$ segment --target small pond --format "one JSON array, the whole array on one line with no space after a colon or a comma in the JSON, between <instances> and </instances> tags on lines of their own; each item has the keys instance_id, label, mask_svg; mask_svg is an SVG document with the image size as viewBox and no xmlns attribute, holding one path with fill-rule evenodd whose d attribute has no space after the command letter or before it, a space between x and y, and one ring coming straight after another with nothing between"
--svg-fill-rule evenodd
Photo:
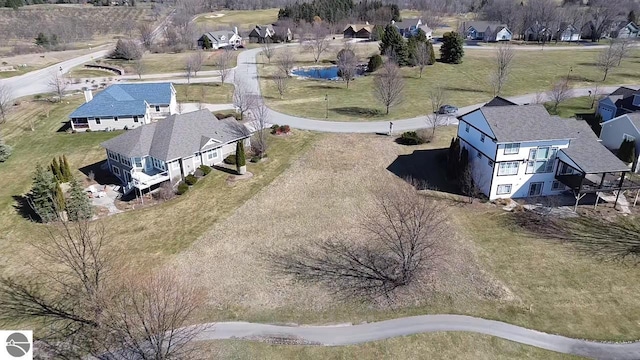
<instances>
[{"instance_id":1,"label":"small pond","mask_svg":"<svg viewBox=\"0 0 640 360\"><path fill-rule=\"evenodd\" d=\"M293 70L292 73L293 75L304 78L324 80L340 80L338 73L339 71L338 66L331 66L327 67L316 67L298 68ZM356 72L356 77L364 74L366 67L359 66Z\"/></svg>"}]
</instances>

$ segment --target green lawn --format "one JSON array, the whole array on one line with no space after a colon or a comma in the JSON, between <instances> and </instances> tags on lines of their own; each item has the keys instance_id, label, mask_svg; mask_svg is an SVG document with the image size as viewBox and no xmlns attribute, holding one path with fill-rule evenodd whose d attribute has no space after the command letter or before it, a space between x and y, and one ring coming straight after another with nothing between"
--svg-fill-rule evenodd
<instances>
[{"instance_id":1,"label":"green lawn","mask_svg":"<svg viewBox=\"0 0 640 360\"><path fill-rule=\"evenodd\" d=\"M189 57L193 55L193 51L178 53L145 53L142 58L143 69L142 74L179 73L184 73L186 63ZM133 61L108 59L102 61L112 64L123 67L126 74L132 75L136 73ZM217 69L214 65L218 51L208 51L203 54L205 54L205 60L203 65L201 71L212 70ZM233 68L235 65L235 58L231 65ZM233 53L237 56L237 52Z\"/></svg>"},{"instance_id":2,"label":"green lawn","mask_svg":"<svg viewBox=\"0 0 640 360\"><path fill-rule=\"evenodd\" d=\"M28 67L18 67L17 70L13 71L0 71L0 79L3 78L7 78L21 75L31 71L37 70L38 69L30 66L26 66Z\"/></svg>"},{"instance_id":3,"label":"green lawn","mask_svg":"<svg viewBox=\"0 0 640 360\"><path fill-rule=\"evenodd\" d=\"M225 84L208 83L204 84L173 84L177 92L177 102L199 102L216 104L223 103L230 103L234 101L232 99L234 87L230 84Z\"/></svg>"},{"instance_id":4,"label":"green lawn","mask_svg":"<svg viewBox=\"0 0 640 360\"><path fill-rule=\"evenodd\" d=\"M484 335L456 332L430 333L390 339L351 346L332 347L289 345L271 345L263 343L238 341L222 341L208 342L203 345L208 354L223 359L262 359L266 360L295 359L305 360L310 359L326 360L335 359L352 359L369 360L387 359L391 360L402 359L460 359L491 360L532 359L565 360L580 358L523 345Z\"/></svg>"},{"instance_id":5,"label":"green lawn","mask_svg":"<svg viewBox=\"0 0 640 360\"><path fill-rule=\"evenodd\" d=\"M270 24L276 21L279 9L274 8L272 9L250 10L221 10L217 12L202 14L198 16L195 21L197 25L201 25L210 30L215 29L230 29L235 26L242 30L249 30L256 25ZM216 14L223 14L223 16L216 16Z\"/></svg>"},{"instance_id":6,"label":"green lawn","mask_svg":"<svg viewBox=\"0 0 640 360\"><path fill-rule=\"evenodd\" d=\"M422 79L418 79L418 69L403 68L405 81L404 102L391 110L390 115L385 115L382 107L372 94L373 76L361 77L352 82L348 90L342 82L291 79L290 88L284 99L279 98L274 84L268 78L275 70L275 65L258 67L262 76L261 85L269 106L285 113L319 119L325 118L325 95L328 99L330 120L347 121L398 119L423 115L431 111L428 98L429 91L438 85L447 91L447 103L460 107L486 101L492 97L488 79L494 56L492 51L484 50L467 50L462 64L455 65L438 63L425 69ZM594 64L598 51L583 50L574 52L560 51L537 52L529 51L516 53L511 74L502 95L507 96L517 95L548 90L555 80L566 76L571 68L571 86L576 87L594 86L594 81L600 81L603 75ZM640 70L640 51L634 51L634 57L623 62L622 66L613 70L608 77L605 84L633 83L638 81ZM375 46L367 45L358 54L362 62L376 50ZM297 57L300 66L313 65L309 54L299 53ZM340 47L336 47L323 58L332 61Z\"/></svg>"},{"instance_id":7,"label":"green lawn","mask_svg":"<svg viewBox=\"0 0 640 360\"><path fill-rule=\"evenodd\" d=\"M88 78L99 77L103 78L108 77L115 77L116 75L115 73L108 71L96 69L89 69L81 66L72 69L67 76L73 78Z\"/></svg>"},{"instance_id":8,"label":"green lawn","mask_svg":"<svg viewBox=\"0 0 640 360\"><path fill-rule=\"evenodd\" d=\"M578 114L593 114L597 105L597 102L594 103L594 107L591 107L594 98L586 96L588 97L578 97L569 99L559 104L557 111L553 111L553 103L549 102L545 104L550 113L560 116L564 118L569 118L574 117Z\"/></svg>"}]
</instances>

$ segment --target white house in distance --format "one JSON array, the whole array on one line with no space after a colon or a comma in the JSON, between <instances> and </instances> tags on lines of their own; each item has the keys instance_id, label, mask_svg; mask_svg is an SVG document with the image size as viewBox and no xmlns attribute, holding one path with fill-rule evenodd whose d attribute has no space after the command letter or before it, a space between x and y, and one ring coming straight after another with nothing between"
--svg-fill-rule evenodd
<instances>
[{"instance_id":1,"label":"white house in distance","mask_svg":"<svg viewBox=\"0 0 640 360\"><path fill-rule=\"evenodd\" d=\"M485 106L459 117L458 134L460 146L468 150L474 181L481 191L491 199L506 198L517 198L556 195L568 189L573 190L577 200L580 194L591 192L604 191L617 183L618 175L604 176L611 173L625 173L629 171L628 167L600 143L590 127L583 121L550 116L543 105L511 105Z\"/></svg>"},{"instance_id":2,"label":"white house in distance","mask_svg":"<svg viewBox=\"0 0 640 360\"><path fill-rule=\"evenodd\" d=\"M617 151L620 147L623 141L635 140L636 158L633 165L634 165L633 171L638 172L640 168L637 163L638 156L640 153L640 112L624 114L602 123L602 127L600 137L602 144L612 151Z\"/></svg>"},{"instance_id":3,"label":"white house in distance","mask_svg":"<svg viewBox=\"0 0 640 360\"><path fill-rule=\"evenodd\" d=\"M472 22L463 22L462 31L464 37L470 40L477 40L490 42L503 41L510 41L512 38L512 33L505 24L501 24L496 22L482 21L474 21Z\"/></svg>"},{"instance_id":4,"label":"white house in distance","mask_svg":"<svg viewBox=\"0 0 640 360\"><path fill-rule=\"evenodd\" d=\"M155 122L126 132L101 144L106 150L108 167L111 173L122 181L124 195L136 188L142 191L169 180L175 182L192 173L202 164L210 166L221 163L226 156L235 152L236 142L243 141L248 148L250 132L246 127L231 117L220 121L208 109L189 113L172 115L161 121Z\"/></svg>"},{"instance_id":5,"label":"white house in distance","mask_svg":"<svg viewBox=\"0 0 640 360\"><path fill-rule=\"evenodd\" d=\"M90 131L129 129L133 129L157 119L163 118L177 112L176 90L171 83L133 83L129 84L115 84L108 87L94 96L91 90L85 90L85 103L69 115L72 130L79 131Z\"/></svg>"},{"instance_id":6,"label":"white house in distance","mask_svg":"<svg viewBox=\"0 0 640 360\"><path fill-rule=\"evenodd\" d=\"M234 27L233 31L226 30L218 31L214 31L205 33L198 39L197 43L199 48L204 49L211 49L215 50L223 48L237 48L242 46L242 37L239 35L237 27ZM209 44L207 44L207 40L204 39L208 39Z\"/></svg>"}]
</instances>

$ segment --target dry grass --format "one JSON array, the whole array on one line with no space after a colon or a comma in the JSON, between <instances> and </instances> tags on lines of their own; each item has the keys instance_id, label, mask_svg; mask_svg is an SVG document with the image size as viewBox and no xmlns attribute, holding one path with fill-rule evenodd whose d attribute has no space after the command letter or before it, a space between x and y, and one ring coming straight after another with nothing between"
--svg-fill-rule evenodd
<instances>
[{"instance_id":1,"label":"dry grass","mask_svg":"<svg viewBox=\"0 0 640 360\"><path fill-rule=\"evenodd\" d=\"M398 155L409 153L415 149L396 144L391 138L372 135L332 135L324 136L282 176L242 206L225 221L217 224L203 237L190 248L179 255L172 264L209 291L210 314L214 317L306 322L329 318L336 322L358 318L367 313L368 305L341 302L339 298L317 286L295 283L288 278L272 273L266 253L270 249L286 250L298 244L309 244L316 240L342 235L358 225L358 213L368 211L372 205L372 191L380 182L392 186L409 186L404 182L382 168L380 164L390 164ZM472 245L453 231L445 246L445 260L439 263L433 281L418 283L413 294L402 293L397 307L411 307L420 306L433 299L435 293L457 303L471 303L488 299L509 301L510 293L477 266ZM449 140L453 129L443 129L439 142L422 147L444 146ZM345 309L352 309L354 313L344 315Z\"/></svg>"},{"instance_id":2,"label":"dry grass","mask_svg":"<svg viewBox=\"0 0 640 360\"><path fill-rule=\"evenodd\" d=\"M279 9L275 8L273 9L247 10L222 10L217 12L204 14L199 15L196 20L196 24L205 30L210 31L214 29L229 29L236 25L241 30L249 30L256 25L270 24L276 21Z\"/></svg>"},{"instance_id":3,"label":"dry grass","mask_svg":"<svg viewBox=\"0 0 640 360\"><path fill-rule=\"evenodd\" d=\"M177 53L145 53L142 58L143 70L143 75L148 74L175 73L185 74L186 63L188 59L194 52L192 51ZM206 57L202 67L201 71L216 70L215 62L218 51L208 51L204 53ZM133 61L116 60L112 59L107 59L102 61L122 67L127 74L136 74ZM233 52L235 56L231 64L231 68L235 66L236 58L238 52Z\"/></svg>"},{"instance_id":4,"label":"dry grass","mask_svg":"<svg viewBox=\"0 0 640 360\"><path fill-rule=\"evenodd\" d=\"M80 56L100 50L103 47L93 47L82 49L51 52L47 52L36 54L28 54L2 57L1 61L2 63L6 62L8 66L12 66L19 71L0 72L0 78L16 76L45 67ZM23 65L28 65L25 67L21 66Z\"/></svg>"},{"instance_id":5,"label":"dry grass","mask_svg":"<svg viewBox=\"0 0 640 360\"><path fill-rule=\"evenodd\" d=\"M215 104L228 103L234 102L232 98L233 94L234 86L230 84L208 83L202 84L174 84L177 94L177 102L198 102Z\"/></svg>"}]
</instances>

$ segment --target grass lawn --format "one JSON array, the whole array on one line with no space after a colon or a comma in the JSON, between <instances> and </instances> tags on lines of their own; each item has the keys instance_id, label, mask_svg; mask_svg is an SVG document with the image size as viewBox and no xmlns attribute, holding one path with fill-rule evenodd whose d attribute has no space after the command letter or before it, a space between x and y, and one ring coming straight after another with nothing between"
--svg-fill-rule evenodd
<instances>
[{"instance_id":1,"label":"grass lawn","mask_svg":"<svg viewBox=\"0 0 640 360\"><path fill-rule=\"evenodd\" d=\"M145 53L142 58L143 68L143 75L149 74L172 73L184 73L186 61L195 51L189 51L180 53ZM102 61L124 67L126 74L136 74L133 62L122 60L107 59ZM212 70L216 70L214 64L217 51L208 51L204 53L206 58L202 67L201 71ZM235 57L231 66L235 66Z\"/></svg>"},{"instance_id":2,"label":"grass lawn","mask_svg":"<svg viewBox=\"0 0 640 360\"><path fill-rule=\"evenodd\" d=\"M428 333L367 343L359 345L335 347L311 346L292 346L276 345L254 342L232 341L222 341L208 342L202 345L208 354L223 359L254 359L258 358L266 360L295 359L305 360L310 359L358 359L367 360L390 359L469 359L484 360L537 359L560 360L579 359L579 357L565 355L483 335L457 332L446 333Z\"/></svg>"},{"instance_id":3,"label":"grass lawn","mask_svg":"<svg viewBox=\"0 0 640 360\"><path fill-rule=\"evenodd\" d=\"M19 67L14 71L0 71L0 79L3 78L7 78L21 75L31 71L37 70L37 68L36 68L28 66L26 67Z\"/></svg>"},{"instance_id":4,"label":"grass lawn","mask_svg":"<svg viewBox=\"0 0 640 360\"><path fill-rule=\"evenodd\" d=\"M207 83L203 84L174 84L177 94L177 102L197 102L217 104L222 103L229 103L233 102L232 96L234 88L232 84Z\"/></svg>"},{"instance_id":5,"label":"grass lawn","mask_svg":"<svg viewBox=\"0 0 640 360\"><path fill-rule=\"evenodd\" d=\"M276 65L260 66L261 84L266 100L271 107L285 113L312 118L321 119L325 117L325 94L329 97L329 119L341 121L396 119L413 117L423 115L431 111L428 99L429 91L438 85L448 91L447 102L459 107L487 101L492 97L487 78L495 55L492 51L466 51L462 64L454 65L438 63L425 69L422 79L418 79L418 69L404 68L405 87L403 103L392 109L389 115L384 114L383 108L375 98L372 90L373 84L373 76L360 77L353 81L347 90L343 82L291 79L289 90L284 99L280 99L274 84L268 77L276 71ZM594 81L601 81L602 74L594 64L598 51L582 50L569 53L565 51L531 52L517 52L513 64L512 71L503 93L504 97L548 90L554 81L566 75L572 67L571 78L573 87L583 87L594 86ZM640 72L640 51L635 50L634 57L625 61L607 77L606 84L637 83ZM358 55L361 61L365 62L367 57L378 50L369 43L358 50ZM309 54L297 53L298 66L309 66L314 65ZM322 57L326 60L333 60L340 47L336 45Z\"/></svg>"},{"instance_id":6,"label":"grass lawn","mask_svg":"<svg viewBox=\"0 0 640 360\"><path fill-rule=\"evenodd\" d=\"M569 118L574 117L578 114L592 114L596 111L597 102L594 103L594 107L591 107L593 101L592 97L584 96L586 97L578 97L569 99L563 102L558 105L557 111L553 112L553 103L549 102L545 103L545 106L550 113L560 116L564 118Z\"/></svg>"},{"instance_id":7,"label":"grass lawn","mask_svg":"<svg viewBox=\"0 0 640 360\"><path fill-rule=\"evenodd\" d=\"M68 77L75 78L83 78L102 77L100 78L109 77L113 77L118 76L112 72L103 70L95 69L89 69L81 66L73 69L69 72Z\"/></svg>"},{"instance_id":8,"label":"grass lawn","mask_svg":"<svg viewBox=\"0 0 640 360\"><path fill-rule=\"evenodd\" d=\"M224 29L230 29L234 26L237 26L241 30L250 30L256 25L270 24L276 21L279 9L277 8L271 8L273 9L250 10L223 10L216 12L199 15L195 21L197 25L203 26L205 30Z\"/></svg>"}]
</instances>

